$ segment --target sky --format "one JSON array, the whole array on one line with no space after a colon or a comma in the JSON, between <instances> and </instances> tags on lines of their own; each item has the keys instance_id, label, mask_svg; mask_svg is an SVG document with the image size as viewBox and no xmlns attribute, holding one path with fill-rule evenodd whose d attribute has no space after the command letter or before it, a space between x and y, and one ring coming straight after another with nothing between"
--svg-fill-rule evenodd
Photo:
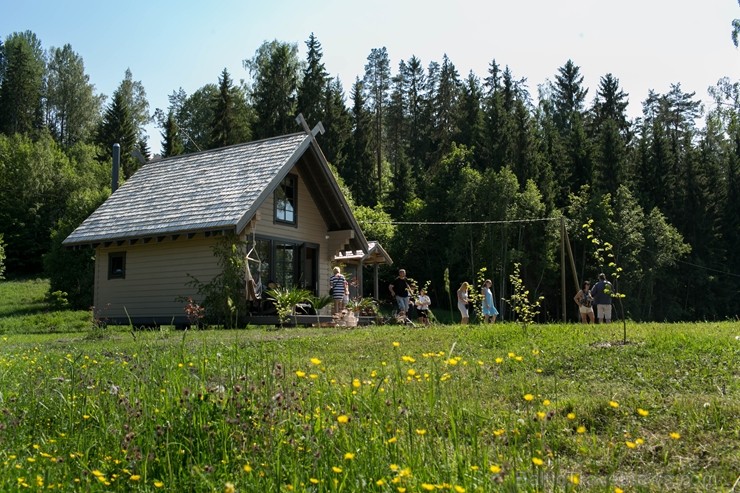
<instances>
[{"instance_id":1,"label":"sky","mask_svg":"<svg viewBox=\"0 0 740 493\"><path fill-rule=\"evenodd\" d=\"M724 76L740 81L740 52L731 41L731 20L740 17L739 0L623 0L617 3L600 0L454 0L375 0L369 3L350 0L322 0L314 2L294 0L212 0L208 1L134 0L115 2L105 0L0 0L0 38L28 29L36 34L45 49L69 44L84 60L86 72L97 93L111 96L130 68L134 80L143 83L152 111L168 107L168 95L182 87L188 96L207 83L215 83L225 67L234 80L250 80L242 62L253 57L264 41L276 40L297 44L301 60L305 60L306 42L312 32L321 44L327 73L342 80L349 106L349 91L356 77L362 77L371 49L386 47L394 75L400 61L415 55L425 67L447 55L463 79L471 71L483 80L492 60L510 68L515 79L526 78L530 92L536 98L538 85L554 80L558 71L570 58L580 69L590 105L601 77L611 72L629 96L628 115L638 117L649 91L668 93L671 84L680 83L683 92L696 92L696 99L712 104L706 90ZM152 152L159 152L162 140L159 129L153 125L146 127Z\"/></svg>"}]
</instances>

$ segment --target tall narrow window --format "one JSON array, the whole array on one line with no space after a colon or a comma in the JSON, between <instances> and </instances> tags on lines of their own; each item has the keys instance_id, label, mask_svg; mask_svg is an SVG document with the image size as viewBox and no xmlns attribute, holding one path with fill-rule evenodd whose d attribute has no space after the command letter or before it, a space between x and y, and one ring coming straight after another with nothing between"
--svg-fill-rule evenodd
<instances>
[{"instance_id":1,"label":"tall narrow window","mask_svg":"<svg viewBox=\"0 0 740 493\"><path fill-rule=\"evenodd\" d=\"M281 183L275 192L274 203L275 201L275 221L285 223L296 225L296 219L297 183L297 179L295 175L288 175Z\"/></svg>"},{"instance_id":2,"label":"tall narrow window","mask_svg":"<svg viewBox=\"0 0 740 493\"><path fill-rule=\"evenodd\" d=\"M126 261L126 252L112 252L108 254L108 279L125 279Z\"/></svg>"}]
</instances>

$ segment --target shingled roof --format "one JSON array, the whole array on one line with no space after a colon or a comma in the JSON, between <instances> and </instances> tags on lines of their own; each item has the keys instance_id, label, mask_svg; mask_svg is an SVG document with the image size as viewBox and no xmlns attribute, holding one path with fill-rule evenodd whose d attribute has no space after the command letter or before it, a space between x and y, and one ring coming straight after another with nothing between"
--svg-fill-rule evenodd
<instances>
[{"instance_id":1,"label":"shingled roof","mask_svg":"<svg viewBox=\"0 0 740 493\"><path fill-rule=\"evenodd\" d=\"M180 234L227 230L240 233L262 203L296 164L307 172L302 174L330 230L353 229L360 232L356 247L367 248L367 244L311 133L299 133L290 135L173 157L147 163L110 196L101 206L64 240L63 244L68 247Z\"/></svg>"}]
</instances>

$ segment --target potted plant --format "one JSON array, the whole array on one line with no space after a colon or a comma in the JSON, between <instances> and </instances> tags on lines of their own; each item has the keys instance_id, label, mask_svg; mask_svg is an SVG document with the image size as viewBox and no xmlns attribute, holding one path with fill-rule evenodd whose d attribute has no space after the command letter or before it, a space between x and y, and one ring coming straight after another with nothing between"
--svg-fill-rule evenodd
<instances>
[{"instance_id":1,"label":"potted plant","mask_svg":"<svg viewBox=\"0 0 740 493\"><path fill-rule=\"evenodd\" d=\"M301 302L308 300L313 294L306 289L298 288L285 288L277 287L267 291L267 294L274 299L275 304L277 311L280 325L283 326L290 316L294 316L294 325L297 324L296 315L296 305Z\"/></svg>"}]
</instances>

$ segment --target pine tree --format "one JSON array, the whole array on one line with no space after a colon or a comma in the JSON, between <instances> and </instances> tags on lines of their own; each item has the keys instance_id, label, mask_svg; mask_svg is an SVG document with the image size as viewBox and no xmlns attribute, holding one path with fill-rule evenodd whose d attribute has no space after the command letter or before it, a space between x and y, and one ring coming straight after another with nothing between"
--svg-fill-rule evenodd
<instances>
[{"instance_id":1,"label":"pine tree","mask_svg":"<svg viewBox=\"0 0 740 493\"><path fill-rule=\"evenodd\" d=\"M307 58L305 67L303 71L303 77L299 86L297 96L297 111L303 114L306 121L310 125L314 125L320 121L324 120L326 88L329 80L325 67L321 60L323 55L321 45L312 32L306 44L307 48Z\"/></svg>"},{"instance_id":2,"label":"pine tree","mask_svg":"<svg viewBox=\"0 0 740 493\"><path fill-rule=\"evenodd\" d=\"M275 41L263 43L251 60L245 60L244 64L252 76L253 80L252 100L256 120L253 133L255 139L260 139L288 134L296 131L296 104L300 67L297 45Z\"/></svg>"},{"instance_id":3,"label":"pine tree","mask_svg":"<svg viewBox=\"0 0 740 493\"><path fill-rule=\"evenodd\" d=\"M0 132L10 135L17 133L30 134L39 130L42 125L42 95L45 66L44 54L40 42L34 33L26 31L22 33L15 33L9 36L2 47L2 54L3 62L1 66L0 81Z\"/></svg>"},{"instance_id":4,"label":"pine tree","mask_svg":"<svg viewBox=\"0 0 740 493\"><path fill-rule=\"evenodd\" d=\"M352 124L350 113L346 107L343 88L340 79L327 81L324 98L323 122L325 130L322 140L322 146L326 159L338 169L345 169L347 154L346 148L351 140Z\"/></svg>"},{"instance_id":5,"label":"pine tree","mask_svg":"<svg viewBox=\"0 0 740 493\"><path fill-rule=\"evenodd\" d=\"M105 110L102 121L97 132L96 142L100 145L100 153L98 157L101 162L111 163L111 150L114 143L120 144L121 173L123 180L127 179L139 168L140 164L132 155L132 151L137 148L139 140L129 104L120 88L114 92L111 102Z\"/></svg>"},{"instance_id":6,"label":"pine tree","mask_svg":"<svg viewBox=\"0 0 740 493\"><path fill-rule=\"evenodd\" d=\"M599 89L591 111L591 121L590 128L594 149L594 166L592 180L593 189L599 193L615 193L619 185L631 183L632 177L629 172L627 143L630 136L630 125L626 117L627 95L619 87L619 81L610 73L600 79Z\"/></svg>"},{"instance_id":7,"label":"pine tree","mask_svg":"<svg viewBox=\"0 0 740 493\"><path fill-rule=\"evenodd\" d=\"M455 138L460 133L457 125L460 120L459 113L459 104L461 92L461 84L458 73L454 65L445 54L439 72L436 89L431 95L434 111L434 139L437 146L437 157L448 153Z\"/></svg>"},{"instance_id":8,"label":"pine tree","mask_svg":"<svg viewBox=\"0 0 740 493\"><path fill-rule=\"evenodd\" d=\"M163 139L161 143L162 151L162 157L168 157L183 154L184 152L184 148L182 139L180 135L180 130L175 120L174 113L172 108L168 113L163 130L161 134Z\"/></svg>"},{"instance_id":9,"label":"pine tree","mask_svg":"<svg viewBox=\"0 0 740 493\"><path fill-rule=\"evenodd\" d=\"M373 176L373 157L370 137L372 130L372 118L366 107L363 83L357 78L350 94L353 102L352 111L353 131L346 165L339 170L341 175L351 190L355 199L356 204L373 207L380 201L377 195L377 188L374 183L369 177Z\"/></svg>"},{"instance_id":10,"label":"pine tree","mask_svg":"<svg viewBox=\"0 0 740 493\"><path fill-rule=\"evenodd\" d=\"M384 174L383 163L383 150L385 143L384 125L385 121L385 111L388 104L388 92L391 84L390 61L387 51L385 47L372 49L365 66L364 82L363 86L366 92L367 105L372 116L372 137L371 142L373 147L375 159L375 175L377 191L376 195L378 200L382 200L383 194L383 178Z\"/></svg>"}]
</instances>

